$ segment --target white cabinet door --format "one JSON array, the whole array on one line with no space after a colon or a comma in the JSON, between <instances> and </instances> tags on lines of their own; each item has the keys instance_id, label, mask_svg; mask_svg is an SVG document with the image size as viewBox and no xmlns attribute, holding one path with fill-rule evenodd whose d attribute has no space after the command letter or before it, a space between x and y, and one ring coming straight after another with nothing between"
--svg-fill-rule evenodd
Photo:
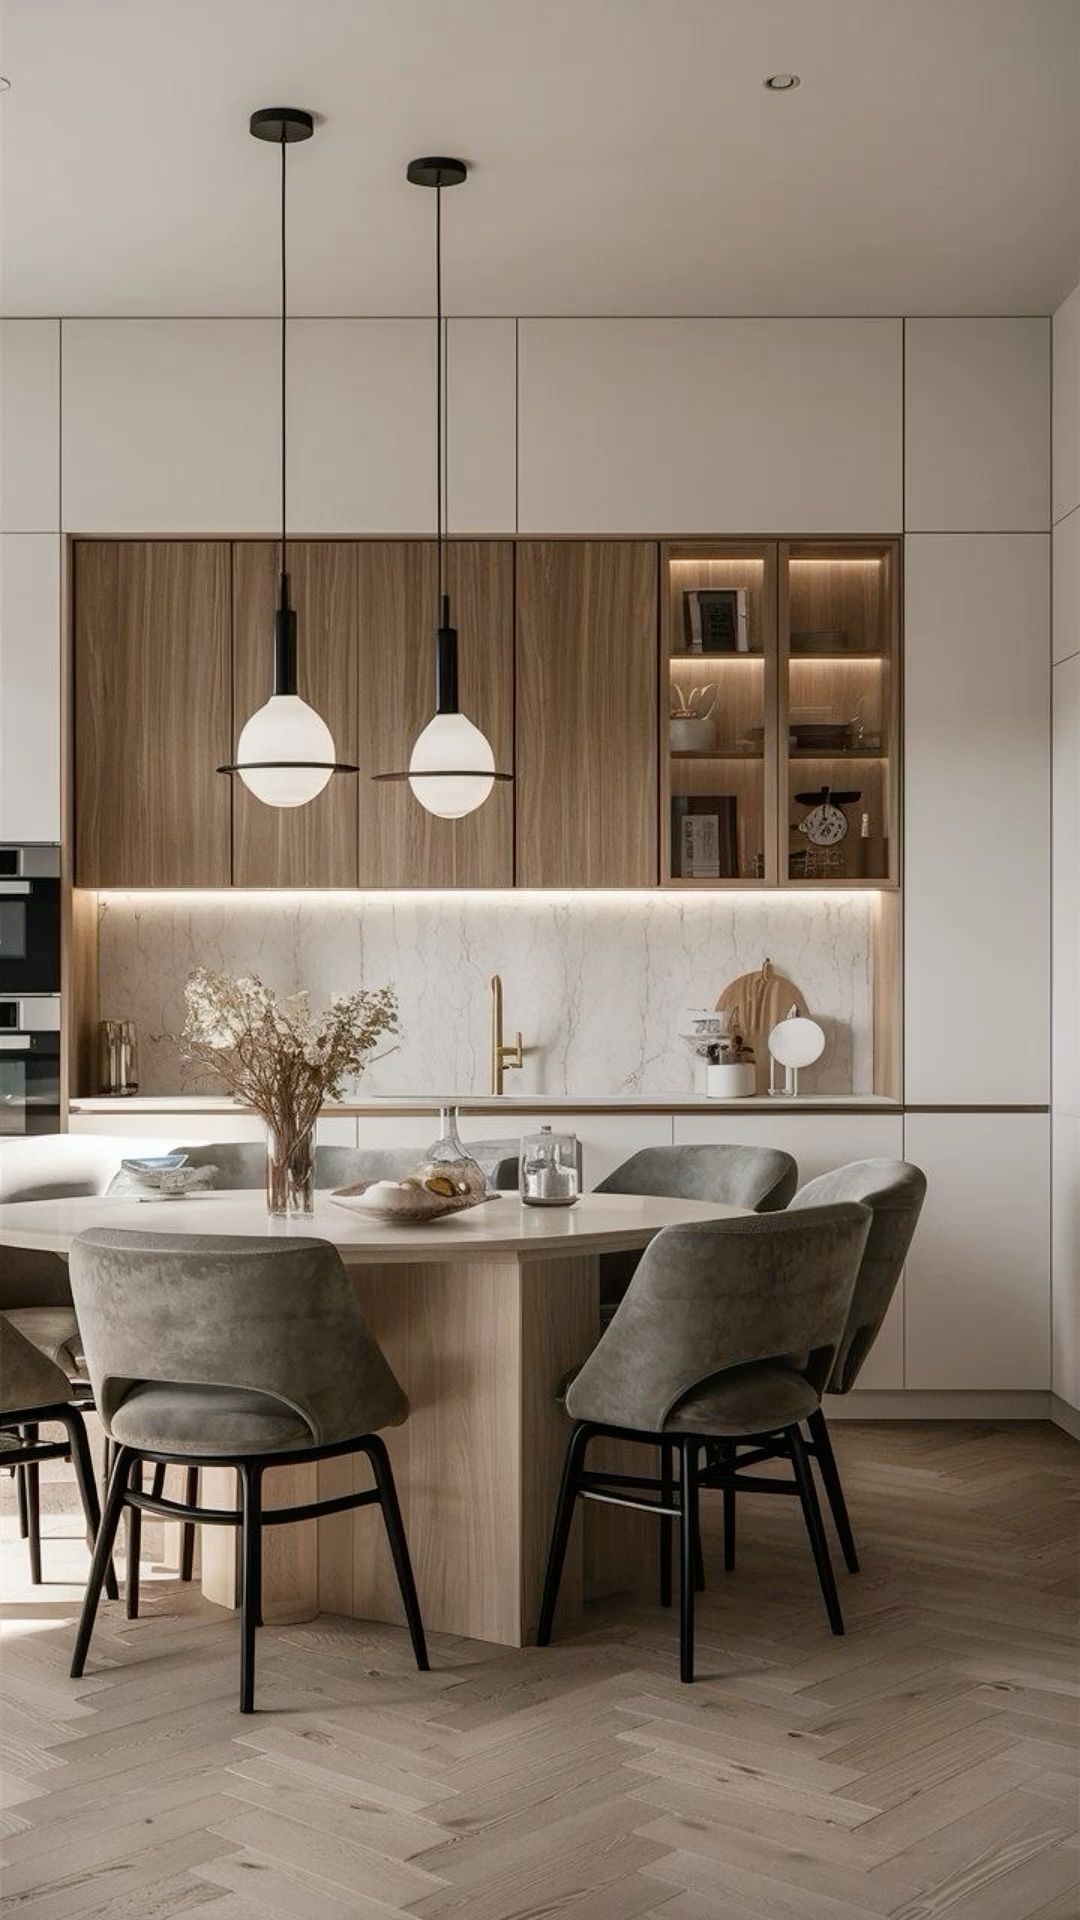
<instances>
[{"instance_id":1,"label":"white cabinet door","mask_svg":"<svg viewBox=\"0 0 1080 1920\"><path fill-rule=\"evenodd\" d=\"M63 526L75 534L242 534L272 531L280 523L278 329L270 319L65 320L63 364Z\"/></svg>"},{"instance_id":2,"label":"white cabinet door","mask_svg":"<svg viewBox=\"0 0 1080 1920\"><path fill-rule=\"evenodd\" d=\"M58 842L61 837L60 769L60 589L61 543L59 534L6 534L0 537L0 840Z\"/></svg>"},{"instance_id":3,"label":"white cabinet door","mask_svg":"<svg viewBox=\"0 0 1080 1920\"><path fill-rule=\"evenodd\" d=\"M9 319L0 322L0 529L12 532L57 532L60 527L60 323L56 320Z\"/></svg>"},{"instance_id":4,"label":"white cabinet door","mask_svg":"<svg viewBox=\"0 0 1080 1920\"><path fill-rule=\"evenodd\" d=\"M519 419L520 529L537 534L780 532L889 533L901 529L902 323L890 320L744 319L532 319L519 322Z\"/></svg>"},{"instance_id":5,"label":"white cabinet door","mask_svg":"<svg viewBox=\"0 0 1080 1920\"><path fill-rule=\"evenodd\" d=\"M1050 1155L1049 1116L1025 1114L908 1114L905 1118L906 1157L923 1168L928 1180L927 1197L906 1266L906 1388L1045 1390L1050 1386Z\"/></svg>"},{"instance_id":6,"label":"white cabinet door","mask_svg":"<svg viewBox=\"0 0 1080 1920\"><path fill-rule=\"evenodd\" d=\"M911 1103L1042 1104L1048 1099L1049 1017L1049 543L1047 535L914 535L906 540L905 695L905 1097Z\"/></svg>"},{"instance_id":7,"label":"white cabinet door","mask_svg":"<svg viewBox=\"0 0 1080 1920\"><path fill-rule=\"evenodd\" d=\"M1080 1114L1055 1112L1053 1119L1053 1212L1052 1235L1053 1287L1053 1391L1080 1412Z\"/></svg>"},{"instance_id":8,"label":"white cabinet door","mask_svg":"<svg viewBox=\"0 0 1080 1920\"><path fill-rule=\"evenodd\" d=\"M1053 528L1053 660L1058 662L1080 651L1080 505Z\"/></svg>"},{"instance_id":9,"label":"white cabinet door","mask_svg":"<svg viewBox=\"0 0 1080 1920\"><path fill-rule=\"evenodd\" d=\"M796 1158L800 1184L834 1168L859 1159L878 1157L897 1159L903 1158L903 1119L899 1113L802 1115L779 1108L762 1115L735 1114L675 1115L675 1144L712 1142L780 1148ZM904 1385L903 1329L904 1314L904 1282L902 1277L876 1341L859 1376L859 1389L901 1389Z\"/></svg>"},{"instance_id":10,"label":"white cabinet door","mask_svg":"<svg viewBox=\"0 0 1080 1920\"><path fill-rule=\"evenodd\" d=\"M116 1113L71 1113L67 1130L74 1134L130 1138L137 1152L166 1151L175 1146L265 1140L265 1124L254 1114L214 1112L198 1114L141 1113L122 1110L124 1104L118 1100Z\"/></svg>"},{"instance_id":11,"label":"white cabinet door","mask_svg":"<svg viewBox=\"0 0 1080 1920\"><path fill-rule=\"evenodd\" d=\"M1054 1109L1080 1116L1080 651L1054 667L1053 766L1053 969L1052 1068Z\"/></svg>"},{"instance_id":12,"label":"white cabinet door","mask_svg":"<svg viewBox=\"0 0 1080 1920\"><path fill-rule=\"evenodd\" d=\"M936 318L905 321L905 525L909 531L1042 531L1050 524L1050 325L1045 318Z\"/></svg>"}]
</instances>

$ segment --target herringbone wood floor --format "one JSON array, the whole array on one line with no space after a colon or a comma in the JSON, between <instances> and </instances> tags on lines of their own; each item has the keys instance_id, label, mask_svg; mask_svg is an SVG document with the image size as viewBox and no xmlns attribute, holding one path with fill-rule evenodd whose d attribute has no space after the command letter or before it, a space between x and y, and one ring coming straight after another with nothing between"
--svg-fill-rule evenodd
<instances>
[{"instance_id":1,"label":"herringbone wood floor","mask_svg":"<svg viewBox=\"0 0 1080 1920\"><path fill-rule=\"evenodd\" d=\"M83 1681L66 1679L78 1586L28 1587L24 1549L5 1522L3 1891L17 1920L153 1920L190 1911L200 1920L512 1920L628 1920L631 1915L677 1920L1074 1920L1079 1911L1078 1756L1080 1701L1076 1595L1080 1448L1049 1426L840 1426L835 1435L866 1570L841 1579L849 1633L838 1642L827 1633L795 1502L746 1499L741 1505L739 1570L725 1577L707 1540L710 1590L700 1609L698 1685L682 1689L674 1678L673 1620L650 1603L610 1606L551 1649L515 1653L436 1638L430 1676L414 1673L402 1632L333 1619L260 1634L259 1715L245 1720L236 1712L236 1622L147 1567L145 1618L129 1627L117 1606L106 1607ZM46 1579L79 1578L86 1562L72 1518L47 1515Z\"/></svg>"}]
</instances>

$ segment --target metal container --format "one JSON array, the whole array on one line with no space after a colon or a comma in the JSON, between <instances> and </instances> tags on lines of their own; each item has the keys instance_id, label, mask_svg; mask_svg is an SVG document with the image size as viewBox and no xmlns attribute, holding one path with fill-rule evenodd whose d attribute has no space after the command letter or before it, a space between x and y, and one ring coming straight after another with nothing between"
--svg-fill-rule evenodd
<instances>
[{"instance_id":1,"label":"metal container","mask_svg":"<svg viewBox=\"0 0 1080 1920\"><path fill-rule=\"evenodd\" d=\"M520 1196L523 1204L533 1206L571 1206L577 1202L581 1190L579 1141L574 1133L554 1133L550 1125L543 1125L539 1133L522 1139L520 1169Z\"/></svg>"},{"instance_id":2,"label":"metal container","mask_svg":"<svg viewBox=\"0 0 1080 1920\"><path fill-rule=\"evenodd\" d=\"M100 1092L105 1095L119 1097L132 1096L138 1093L138 1043L135 1022L128 1020L106 1020L99 1023L99 1066L98 1081Z\"/></svg>"}]
</instances>

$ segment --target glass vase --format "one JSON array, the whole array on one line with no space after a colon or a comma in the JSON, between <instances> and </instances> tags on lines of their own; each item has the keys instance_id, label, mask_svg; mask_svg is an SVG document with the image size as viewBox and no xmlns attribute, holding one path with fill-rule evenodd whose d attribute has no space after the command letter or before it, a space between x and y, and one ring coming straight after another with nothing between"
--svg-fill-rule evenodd
<instances>
[{"instance_id":1,"label":"glass vase","mask_svg":"<svg viewBox=\"0 0 1080 1920\"><path fill-rule=\"evenodd\" d=\"M286 1218L311 1216L314 1211L315 1125L296 1131L286 1131L268 1124L267 1133L266 1189L267 1208L270 1216Z\"/></svg>"}]
</instances>

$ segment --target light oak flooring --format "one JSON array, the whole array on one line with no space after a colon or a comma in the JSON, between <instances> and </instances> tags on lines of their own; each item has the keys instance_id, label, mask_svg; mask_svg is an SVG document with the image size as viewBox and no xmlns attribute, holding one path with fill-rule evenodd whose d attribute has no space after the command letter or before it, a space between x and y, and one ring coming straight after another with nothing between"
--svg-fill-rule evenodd
<instances>
[{"instance_id":1,"label":"light oak flooring","mask_svg":"<svg viewBox=\"0 0 1080 1920\"><path fill-rule=\"evenodd\" d=\"M709 1592L699 1609L699 1684L684 1689L674 1677L674 1620L649 1602L608 1604L552 1649L508 1653L446 1637L432 1640L433 1673L416 1675L401 1631L331 1618L260 1634L257 1716L238 1715L236 1621L146 1565L144 1619L129 1627L116 1604L105 1608L83 1681L66 1679L74 1611L86 1556L70 1513L46 1511L45 1588L31 1590L10 1513L4 1523L3 1887L11 1920L156 1920L179 1913L205 1920L549 1920L564 1914L583 1920L1074 1920L1079 1912L1078 1781L1080 1698L1076 1594L1080 1448L1047 1425L838 1426L835 1436L866 1570L840 1579L849 1632L838 1642L827 1631L795 1502L743 1500L738 1572L725 1576L708 1539Z\"/></svg>"}]
</instances>

